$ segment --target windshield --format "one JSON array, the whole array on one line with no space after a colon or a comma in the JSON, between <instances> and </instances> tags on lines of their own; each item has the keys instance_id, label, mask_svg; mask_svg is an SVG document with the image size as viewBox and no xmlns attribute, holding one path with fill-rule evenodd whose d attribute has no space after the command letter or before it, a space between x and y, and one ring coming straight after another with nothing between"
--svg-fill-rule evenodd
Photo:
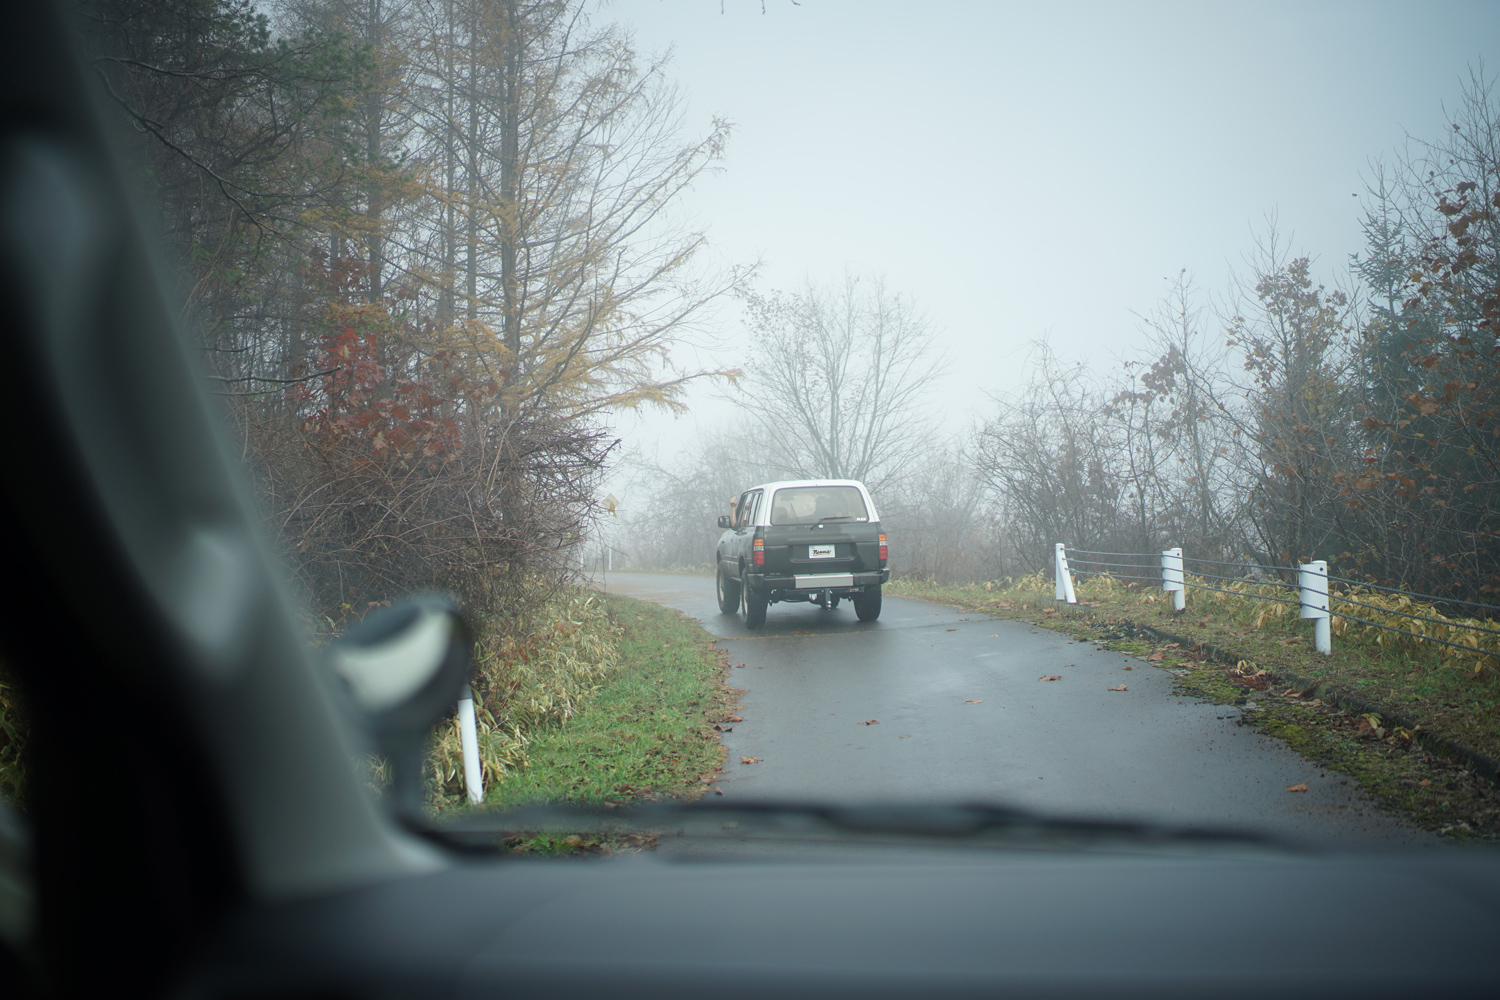
<instances>
[{"instance_id":1,"label":"windshield","mask_svg":"<svg viewBox=\"0 0 1500 1000\"><path fill-rule=\"evenodd\" d=\"M848 486L824 486L820 487L796 487L779 489L774 493L771 520L771 525L808 524L831 520L868 520L868 512L861 494L857 488Z\"/></svg>"},{"instance_id":2,"label":"windshield","mask_svg":"<svg viewBox=\"0 0 1500 1000\"><path fill-rule=\"evenodd\" d=\"M422 820L441 822L545 803L612 809L661 802L962 803L1064 816L1237 826L1340 844L1400 845L1500 835L1500 586L1500 90L1500 7L1408 9L1022 5L652 4L203 0L189 6L91 0L68 7L170 283L197 379L317 656L348 661L349 634L413 594L442 593L473 630L467 696L449 691L418 763ZM0 673L0 795L25 804L27 727L18 690ZM167 588L214 598L213 569L249 544L204 530L161 563L189 567ZM360 785L391 806L395 765L379 750L359 756ZM519 838L509 848L565 853L612 841ZM428 647L464 633L433 613ZM1449 45L1411 46L1444 27Z\"/></svg>"}]
</instances>

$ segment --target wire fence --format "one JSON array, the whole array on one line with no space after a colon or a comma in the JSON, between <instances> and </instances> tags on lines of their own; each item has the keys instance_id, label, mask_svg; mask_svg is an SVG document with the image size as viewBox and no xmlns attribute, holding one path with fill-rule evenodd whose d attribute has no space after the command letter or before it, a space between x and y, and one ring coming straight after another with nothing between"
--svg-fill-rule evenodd
<instances>
[{"instance_id":1,"label":"wire fence","mask_svg":"<svg viewBox=\"0 0 1500 1000\"><path fill-rule=\"evenodd\" d=\"M1072 575L1160 584L1164 590L1178 591L1174 605L1181 611L1188 590L1202 590L1239 599L1296 607L1300 617L1314 620L1318 652L1331 653L1331 630L1334 624L1354 623L1363 627L1466 652L1482 658L1500 659L1500 643L1494 650L1480 645L1486 635L1500 637L1499 623L1475 617L1467 620L1445 617L1432 605L1471 608L1484 612L1500 612L1500 606L1419 593L1328 574L1326 561L1292 567L1187 557L1178 548L1155 553L1106 552L1071 548L1060 543L1056 548L1057 596L1073 601ZM1356 608L1410 621L1410 627L1348 613L1344 608ZM1242 569L1257 575L1229 576L1221 572L1189 571L1188 566ZM1395 601L1375 603L1383 593L1406 599L1405 606L1395 606ZM1447 630L1444 635L1415 630L1418 622ZM1278 589L1296 591L1295 597L1273 592ZM1413 602L1429 602L1425 608Z\"/></svg>"}]
</instances>

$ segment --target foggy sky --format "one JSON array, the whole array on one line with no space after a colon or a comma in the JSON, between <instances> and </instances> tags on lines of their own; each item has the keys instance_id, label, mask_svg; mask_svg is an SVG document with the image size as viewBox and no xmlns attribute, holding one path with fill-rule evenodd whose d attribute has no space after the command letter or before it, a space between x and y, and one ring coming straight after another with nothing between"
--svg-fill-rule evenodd
<instances>
[{"instance_id":1,"label":"foggy sky","mask_svg":"<svg viewBox=\"0 0 1500 1000\"><path fill-rule=\"evenodd\" d=\"M1332 285L1360 246L1360 199L1373 157L1390 156L1406 137L1437 138L1470 65L1500 70L1500 3L1007 4L765 0L697 0L628 0L601 13L630 26L644 52L676 48L670 75L682 89L690 124L701 131L715 114L737 123L722 173L699 183L686 205L724 262L764 261L762 288L837 279L846 267L884 275L892 288L911 295L932 319L956 364L939 398L947 426L956 430L990 411L984 393L1016 387L1029 342L1047 334L1061 353L1103 367L1137 339L1138 319L1165 294L1165 277L1187 268L1205 292L1222 292L1273 211L1296 248L1317 258L1319 278ZM621 417L627 443L668 456L729 409L698 392L692 417ZM741 363L731 313L717 331L727 345L718 362Z\"/></svg>"}]
</instances>

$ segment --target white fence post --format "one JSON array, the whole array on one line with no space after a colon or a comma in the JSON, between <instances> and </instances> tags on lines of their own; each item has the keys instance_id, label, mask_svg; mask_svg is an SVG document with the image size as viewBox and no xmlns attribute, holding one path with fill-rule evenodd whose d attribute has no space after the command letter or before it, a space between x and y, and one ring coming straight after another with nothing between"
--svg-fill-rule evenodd
<instances>
[{"instance_id":1,"label":"white fence post","mask_svg":"<svg viewBox=\"0 0 1500 1000\"><path fill-rule=\"evenodd\" d=\"M1055 543L1055 600L1064 600L1071 605L1077 602L1065 551L1065 543Z\"/></svg>"},{"instance_id":2,"label":"white fence post","mask_svg":"<svg viewBox=\"0 0 1500 1000\"><path fill-rule=\"evenodd\" d=\"M1178 612L1185 610L1185 595L1186 589L1181 546L1161 551L1162 590L1173 593L1173 609Z\"/></svg>"},{"instance_id":3,"label":"white fence post","mask_svg":"<svg viewBox=\"0 0 1500 1000\"><path fill-rule=\"evenodd\" d=\"M483 801L484 795L477 740L477 726L471 686L466 683L462 689L458 703L462 757L465 783L469 801L477 805Z\"/></svg>"},{"instance_id":4,"label":"white fence post","mask_svg":"<svg viewBox=\"0 0 1500 1000\"><path fill-rule=\"evenodd\" d=\"M1299 566L1300 618L1314 620L1316 651L1323 654L1331 654L1330 604L1327 563L1324 559Z\"/></svg>"}]
</instances>

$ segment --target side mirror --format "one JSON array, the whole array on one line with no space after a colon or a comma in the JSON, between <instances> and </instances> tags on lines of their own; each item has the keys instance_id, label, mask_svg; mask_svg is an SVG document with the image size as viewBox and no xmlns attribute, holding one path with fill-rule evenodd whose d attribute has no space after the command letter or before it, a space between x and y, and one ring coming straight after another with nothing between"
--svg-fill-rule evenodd
<instances>
[{"instance_id":1,"label":"side mirror","mask_svg":"<svg viewBox=\"0 0 1500 1000\"><path fill-rule=\"evenodd\" d=\"M378 750L389 759L396 808L409 816L419 816L423 801L423 762L425 738L434 724L456 703L471 674L473 641L471 632L451 601L441 596L431 595L409 599L372 613L333 644L328 657L331 668L344 681L352 701L364 717Z\"/></svg>"},{"instance_id":2,"label":"side mirror","mask_svg":"<svg viewBox=\"0 0 1500 1000\"><path fill-rule=\"evenodd\" d=\"M720 529L727 529L732 527L729 515L718 515L717 524Z\"/></svg>"}]
</instances>

